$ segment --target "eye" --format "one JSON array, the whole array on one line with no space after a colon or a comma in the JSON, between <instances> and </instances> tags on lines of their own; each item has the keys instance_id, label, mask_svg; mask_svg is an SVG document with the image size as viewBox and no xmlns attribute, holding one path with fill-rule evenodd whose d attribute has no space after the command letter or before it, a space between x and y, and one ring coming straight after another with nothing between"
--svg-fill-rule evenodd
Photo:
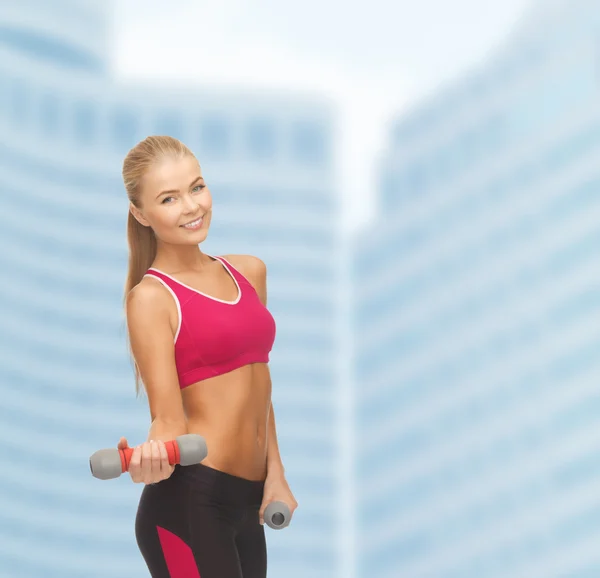
<instances>
[{"instance_id":1,"label":"eye","mask_svg":"<svg viewBox=\"0 0 600 578\"><path fill-rule=\"evenodd\" d=\"M201 190L206 187L204 186L206 185L198 185L196 186L192 189L194 192L198 190L198 189Z\"/></svg>"},{"instance_id":2,"label":"eye","mask_svg":"<svg viewBox=\"0 0 600 578\"><path fill-rule=\"evenodd\" d=\"M161 201L161 204L165 204L165 203L168 199L172 199L175 197L167 197Z\"/></svg>"}]
</instances>

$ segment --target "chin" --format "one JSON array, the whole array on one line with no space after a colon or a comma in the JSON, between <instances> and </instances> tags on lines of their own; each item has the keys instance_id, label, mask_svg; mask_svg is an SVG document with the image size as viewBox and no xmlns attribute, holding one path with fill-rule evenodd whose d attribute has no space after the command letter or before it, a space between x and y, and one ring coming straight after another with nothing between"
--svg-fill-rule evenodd
<instances>
[{"instance_id":1,"label":"chin","mask_svg":"<svg viewBox=\"0 0 600 578\"><path fill-rule=\"evenodd\" d=\"M203 241L207 238L208 234L208 229L201 229L190 234L189 232L186 236L187 238L187 244L197 244Z\"/></svg>"}]
</instances>

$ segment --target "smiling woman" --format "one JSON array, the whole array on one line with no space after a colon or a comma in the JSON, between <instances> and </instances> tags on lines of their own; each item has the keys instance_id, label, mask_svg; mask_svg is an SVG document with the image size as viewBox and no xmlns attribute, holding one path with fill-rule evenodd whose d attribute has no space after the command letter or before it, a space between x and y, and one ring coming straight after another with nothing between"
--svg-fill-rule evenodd
<instances>
[{"instance_id":1,"label":"smiling woman","mask_svg":"<svg viewBox=\"0 0 600 578\"><path fill-rule=\"evenodd\" d=\"M141 496L136 519L136 539L153 578L197 577L208 578L264 578L266 574L266 542L262 523L266 507L273 502L284 502L292 515L297 505L286 481L277 442L268 363L275 336L275 321L267 308L266 267L259 258L248 255L209 256L198 247L207 237L212 215L212 197L196 158L184 144L171 137L152 135L131 149L123 163L123 178L129 201L128 226L129 268L124 301L137 393L143 385L148 397L151 423L148 441L134 449L129 470L132 480L146 484ZM186 433L199 433L207 441L208 455L201 464L183 467L169 465L164 443ZM123 437L118 448L129 447Z\"/></svg>"}]
</instances>

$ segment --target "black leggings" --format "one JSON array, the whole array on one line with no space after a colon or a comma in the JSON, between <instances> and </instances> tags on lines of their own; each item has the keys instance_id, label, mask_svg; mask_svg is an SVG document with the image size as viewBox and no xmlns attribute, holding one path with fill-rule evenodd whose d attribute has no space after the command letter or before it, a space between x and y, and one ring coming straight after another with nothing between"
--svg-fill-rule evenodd
<instances>
[{"instance_id":1,"label":"black leggings","mask_svg":"<svg viewBox=\"0 0 600 578\"><path fill-rule=\"evenodd\" d=\"M265 578L267 566L266 546L264 528L259 522L259 511L263 494L264 482L249 480L219 471L202 464L187 466L175 466L174 472L168 479L153 485L146 485L142 491L135 523L136 540L150 572L151 578Z\"/></svg>"}]
</instances>

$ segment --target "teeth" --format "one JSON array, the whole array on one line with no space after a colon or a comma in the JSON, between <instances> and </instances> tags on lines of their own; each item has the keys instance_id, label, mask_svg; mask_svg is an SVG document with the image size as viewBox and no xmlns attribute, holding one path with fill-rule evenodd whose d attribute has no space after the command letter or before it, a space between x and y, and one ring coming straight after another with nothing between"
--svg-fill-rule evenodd
<instances>
[{"instance_id":1,"label":"teeth","mask_svg":"<svg viewBox=\"0 0 600 578\"><path fill-rule=\"evenodd\" d=\"M189 228L191 228L197 225L201 222L202 218L200 218L195 221L191 223L184 225L184 227Z\"/></svg>"}]
</instances>

